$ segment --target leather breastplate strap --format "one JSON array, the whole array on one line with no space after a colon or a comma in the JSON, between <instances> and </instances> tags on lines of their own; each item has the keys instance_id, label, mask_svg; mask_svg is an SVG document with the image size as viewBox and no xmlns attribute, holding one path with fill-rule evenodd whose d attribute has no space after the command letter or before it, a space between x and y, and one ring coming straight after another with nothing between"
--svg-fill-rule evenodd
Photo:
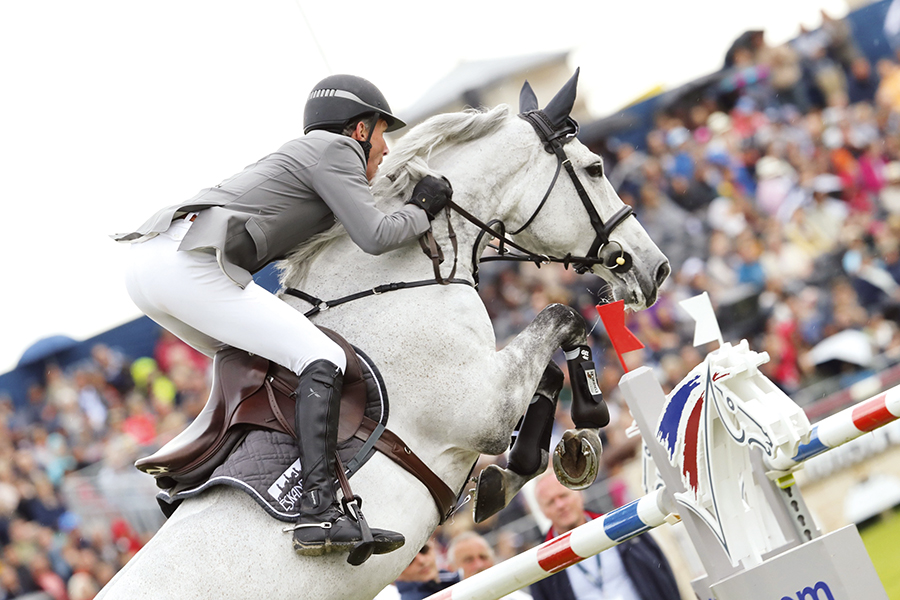
<instances>
[{"instance_id":1,"label":"leather breastplate strap","mask_svg":"<svg viewBox=\"0 0 900 600\"><path fill-rule=\"evenodd\" d=\"M389 430L384 430L375 444L375 448L407 471L424 484L432 496L440 514L440 523L444 522L453 511L456 505L457 495L395 434ZM376 428L377 423L368 417L364 417L359 430L353 435L364 442Z\"/></svg>"}]
</instances>

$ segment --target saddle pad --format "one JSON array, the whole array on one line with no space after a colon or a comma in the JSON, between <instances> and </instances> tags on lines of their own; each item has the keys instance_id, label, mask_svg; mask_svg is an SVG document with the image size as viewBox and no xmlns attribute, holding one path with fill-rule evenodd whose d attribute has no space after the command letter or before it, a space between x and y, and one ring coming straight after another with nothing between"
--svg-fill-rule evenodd
<instances>
[{"instance_id":1,"label":"saddle pad","mask_svg":"<svg viewBox=\"0 0 900 600\"><path fill-rule=\"evenodd\" d=\"M169 517L183 500L197 496L215 485L227 485L244 491L260 504L272 517L285 522L293 522L299 514L299 502L302 486L298 446L294 438L284 433L264 430L249 430L224 462L214 470L209 479L200 485L184 490L173 489L161 491L156 498L163 513ZM370 359L361 351L354 347L360 361L367 392L365 416L385 426L388 419L388 399L382 377ZM375 452L374 448L367 448L364 456L357 456L365 443L354 436L338 444L338 452L347 470L347 474L350 478Z\"/></svg>"}]
</instances>

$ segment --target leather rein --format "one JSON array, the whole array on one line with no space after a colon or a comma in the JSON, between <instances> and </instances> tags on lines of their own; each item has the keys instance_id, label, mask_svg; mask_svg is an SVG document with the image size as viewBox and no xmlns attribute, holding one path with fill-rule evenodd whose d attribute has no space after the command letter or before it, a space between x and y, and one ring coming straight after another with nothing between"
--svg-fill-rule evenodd
<instances>
[{"instance_id":1,"label":"leather rein","mask_svg":"<svg viewBox=\"0 0 900 600\"><path fill-rule=\"evenodd\" d=\"M476 288L478 283L478 263L498 260L532 262L538 267L544 264L559 263L568 268L570 264L577 273L583 274L599 263L613 272L624 273L632 267L632 258L619 243L609 240L613 230L633 214L633 207L624 205L606 222L600 217L564 149L564 145L577 137L578 124L569 116L561 128L553 124L543 111L535 110L518 115L531 124L543 143L546 152L556 155L557 165L551 182L535 210L522 226L509 234L514 235L521 233L532 223L545 205L558 180L560 172L565 169L587 213L596 235L586 256L574 256L570 253L563 257L557 257L536 253L517 244L507 237L505 224L497 218L485 223L451 200L446 209L448 232L454 256L453 268L447 280L442 278L439 267L443 257L430 229L419 240L423 250L432 260L436 283L444 285L451 283L456 271L458 247L456 237L449 218L451 209L481 230L472 251L472 270ZM488 235L499 241L497 246L490 246L499 252L494 256L480 257L479 252L484 235ZM619 251L600 254L612 244L618 245ZM516 254L509 251L507 246L522 253Z\"/></svg>"}]
</instances>

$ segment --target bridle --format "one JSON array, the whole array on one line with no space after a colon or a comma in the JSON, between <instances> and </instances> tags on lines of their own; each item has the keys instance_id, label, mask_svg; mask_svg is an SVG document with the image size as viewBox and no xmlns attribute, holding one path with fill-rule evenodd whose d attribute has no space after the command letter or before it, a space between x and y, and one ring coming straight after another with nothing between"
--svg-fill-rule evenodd
<instances>
[{"instance_id":1,"label":"bridle","mask_svg":"<svg viewBox=\"0 0 900 600\"><path fill-rule=\"evenodd\" d=\"M611 232L634 213L632 207L625 205L606 222L600 217L564 149L564 145L576 137L578 132L578 123L569 116L562 126L555 126L541 109L518 114L533 126L548 153L554 154L557 159L556 169L551 182L535 210L522 226L508 235L520 234L532 223L545 205L558 180L561 170L565 168L588 215L596 236L585 256L574 256L570 253L563 257L556 257L532 252L507 238L505 225L500 219L484 223L451 200L447 205L481 230L473 248L472 263L476 284L478 280L478 263L501 260L534 262L537 266L552 263L561 263L566 269L570 264L580 275L598 264L620 274L629 271L634 261L619 243L610 240ZM480 257L479 252L484 235L489 235L498 241L497 255ZM436 279L441 280L437 267L438 261L433 242L429 242L432 250L430 255L435 265ZM511 253L506 246L519 250L522 254ZM455 241L455 235L450 227L451 242ZM457 246L453 243L454 255Z\"/></svg>"},{"instance_id":2,"label":"bridle","mask_svg":"<svg viewBox=\"0 0 900 600\"><path fill-rule=\"evenodd\" d=\"M335 306L358 299L387 292L437 284L444 285L453 284L478 285L478 263L498 260L532 262L539 267L544 264L559 263L568 268L570 264L577 273L582 274L599 264L616 273L624 273L632 268L633 259L618 242L610 240L611 233L634 212L631 206L625 205L606 222L599 216L587 192L581 183L563 146L577 137L578 123L569 116L561 126L555 126L541 109L518 114L533 126L548 153L555 154L557 161L555 173L537 208L521 227L509 234L514 235L523 232L539 214L556 185L561 170L565 168L588 215L596 236L585 256L574 256L569 253L561 258L533 252L515 243L506 236L506 225L500 220L495 219L485 223L451 200L444 211L454 259L450 275L444 279L440 270L443 255L430 230L419 239L420 245L433 264L434 279L386 284L329 301L325 301L297 289L287 288L284 293L300 298L314 307L304 314L309 317ZM449 220L451 209L481 230L473 247L472 256L473 282L455 277L458 254L457 238ZM481 257L479 251L485 234L497 239L497 254ZM516 249L520 254L510 252L506 246Z\"/></svg>"}]
</instances>

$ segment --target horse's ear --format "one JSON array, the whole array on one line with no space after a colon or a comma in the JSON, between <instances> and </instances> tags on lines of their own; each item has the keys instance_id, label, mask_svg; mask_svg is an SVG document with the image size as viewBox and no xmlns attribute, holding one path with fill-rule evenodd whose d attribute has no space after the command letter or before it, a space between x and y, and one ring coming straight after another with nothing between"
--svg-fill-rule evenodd
<instances>
[{"instance_id":1,"label":"horse's ear","mask_svg":"<svg viewBox=\"0 0 900 600\"><path fill-rule=\"evenodd\" d=\"M519 107L520 113L526 113L534 110L538 110L539 107L537 98L532 88L527 80L526 80L520 92L519 103Z\"/></svg>"},{"instance_id":2,"label":"horse's ear","mask_svg":"<svg viewBox=\"0 0 900 600\"><path fill-rule=\"evenodd\" d=\"M574 74L547 105L544 109L544 112L553 124L559 126L564 125L574 105L576 94L577 82L580 71L580 66Z\"/></svg>"}]
</instances>

